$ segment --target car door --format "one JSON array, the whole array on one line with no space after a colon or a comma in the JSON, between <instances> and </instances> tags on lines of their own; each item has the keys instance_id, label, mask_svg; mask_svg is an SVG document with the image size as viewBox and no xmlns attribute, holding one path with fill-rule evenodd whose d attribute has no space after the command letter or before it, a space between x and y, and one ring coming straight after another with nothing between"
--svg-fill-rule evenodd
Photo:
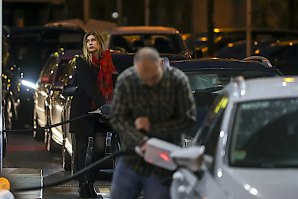
<instances>
[{"instance_id":1,"label":"car door","mask_svg":"<svg viewBox=\"0 0 298 199\"><path fill-rule=\"evenodd\" d=\"M35 128L40 127L45 127L48 123L48 116L47 116L49 108L49 104L48 103L50 90L52 86L57 70L57 64L58 60L57 56L51 55L48 59L45 64L42 71L41 71L37 87L35 91L34 98L34 126Z\"/></svg>"},{"instance_id":2,"label":"car door","mask_svg":"<svg viewBox=\"0 0 298 199\"><path fill-rule=\"evenodd\" d=\"M225 109L228 102L228 98L224 96L219 96L210 111L204 123L204 124L200 130L199 140L199 144L205 146L204 162L202 170L203 174L199 177L199 181L197 185L197 191L204 197L217 199L228 198L228 195L224 191L218 182L217 179L221 177L220 170L216 169L219 168L220 169L221 164L218 160L218 156L222 156L222 152L219 152L218 148L218 144L220 136L220 133L223 121Z\"/></svg>"},{"instance_id":3,"label":"car door","mask_svg":"<svg viewBox=\"0 0 298 199\"><path fill-rule=\"evenodd\" d=\"M70 59L61 59L58 65L57 74L53 83L50 94L50 102L51 108L49 114L50 125L61 123L63 121L63 117L65 108L65 99L62 93L64 86L66 85L67 67L69 60ZM51 128L51 140L62 146L64 142L64 137L65 139L63 127L64 126L61 125L54 127Z\"/></svg>"}]
</instances>

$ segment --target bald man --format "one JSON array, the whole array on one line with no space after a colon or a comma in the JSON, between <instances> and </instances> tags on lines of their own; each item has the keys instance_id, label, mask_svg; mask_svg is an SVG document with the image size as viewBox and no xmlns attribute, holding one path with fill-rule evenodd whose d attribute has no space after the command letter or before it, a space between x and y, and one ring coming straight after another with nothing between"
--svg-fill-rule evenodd
<instances>
[{"instance_id":1,"label":"bald man","mask_svg":"<svg viewBox=\"0 0 298 199\"><path fill-rule=\"evenodd\" d=\"M118 132L121 137L121 146L123 150L129 150L133 151L135 146L139 144L144 139L144 135L141 131L153 136L173 143L180 144L182 131L190 127L195 123L196 113L195 103L193 97L187 77L183 72L176 68L164 65L157 51L152 48L145 47L141 49L135 54L134 61L134 66L124 71L118 78L112 102L112 114L111 123L114 130ZM169 183L164 183L166 179L171 179L171 173L165 170L146 163L141 157L136 155L120 158L116 166L113 176L111 195L113 199L137 199L142 191L145 199L165 199L170 198L169 187Z\"/></svg>"}]
</instances>

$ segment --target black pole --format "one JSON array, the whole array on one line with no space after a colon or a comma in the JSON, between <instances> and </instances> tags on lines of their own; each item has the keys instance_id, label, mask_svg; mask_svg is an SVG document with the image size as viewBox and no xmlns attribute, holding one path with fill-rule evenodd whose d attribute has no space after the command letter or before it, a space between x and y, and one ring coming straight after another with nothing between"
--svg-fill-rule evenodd
<instances>
[{"instance_id":1,"label":"black pole","mask_svg":"<svg viewBox=\"0 0 298 199\"><path fill-rule=\"evenodd\" d=\"M214 55L214 37L213 33L214 25L213 17L214 13L214 0L207 0L207 34L208 42L207 40L208 50L208 56L210 56L210 57Z\"/></svg>"}]
</instances>

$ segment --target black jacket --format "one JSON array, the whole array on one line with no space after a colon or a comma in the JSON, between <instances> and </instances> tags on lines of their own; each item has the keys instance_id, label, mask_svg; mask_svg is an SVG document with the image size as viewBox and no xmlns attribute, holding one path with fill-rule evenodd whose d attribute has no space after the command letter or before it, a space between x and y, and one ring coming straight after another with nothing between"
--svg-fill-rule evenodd
<instances>
[{"instance_id":1,"label":"black jacket","mask_svg":"<svg viewBox=\"0 0 298 199\"><path fill-rule=\"evenodd\" d=\"M94 102L97 107L102 106L105 102L105 101L96 83L98 74L100 69L97 67L90 65L84 58L80 56L77 60L76 80L78 88L76 90L71 103L70 118L73 118L87 114L91 109L91 102ZM91 116L86 118L72 122L70 124L70 132L80 136L91 136L94 134L96 125L98 124L96 116Z\"/></svg>"}]
</instances>

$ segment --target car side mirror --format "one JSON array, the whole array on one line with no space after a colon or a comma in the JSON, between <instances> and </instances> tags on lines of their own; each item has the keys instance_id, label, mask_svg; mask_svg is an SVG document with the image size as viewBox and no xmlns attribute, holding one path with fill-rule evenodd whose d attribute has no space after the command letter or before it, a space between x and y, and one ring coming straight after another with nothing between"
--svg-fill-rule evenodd
<instances>
[{"instance_id":1,"label":"car side mirror","mask_svg":"<svg viewBox=\"0 0 298 199\"><path fill-rule=\"evenodd\" d=\"M70 85L69 86L65 86L63 90L62 95L68 97L69 96L73 96L75 92L78 87L79 86Z\"/></svg>"},{"instance_id":2,"label":"car side mirror","mask_svg":"<svg viewBox=\"0 0 298 199\"><path fill-rule=\"evenodd\" d=\"M178 150L171 153L170 155L173 161L179 166L187 167L193 171L197 171L201 170L203 161L204 159L204 155L205 147L203 146L192 146L190 147L183 148L180 150Z\"/></svg>"}]
</instances>

